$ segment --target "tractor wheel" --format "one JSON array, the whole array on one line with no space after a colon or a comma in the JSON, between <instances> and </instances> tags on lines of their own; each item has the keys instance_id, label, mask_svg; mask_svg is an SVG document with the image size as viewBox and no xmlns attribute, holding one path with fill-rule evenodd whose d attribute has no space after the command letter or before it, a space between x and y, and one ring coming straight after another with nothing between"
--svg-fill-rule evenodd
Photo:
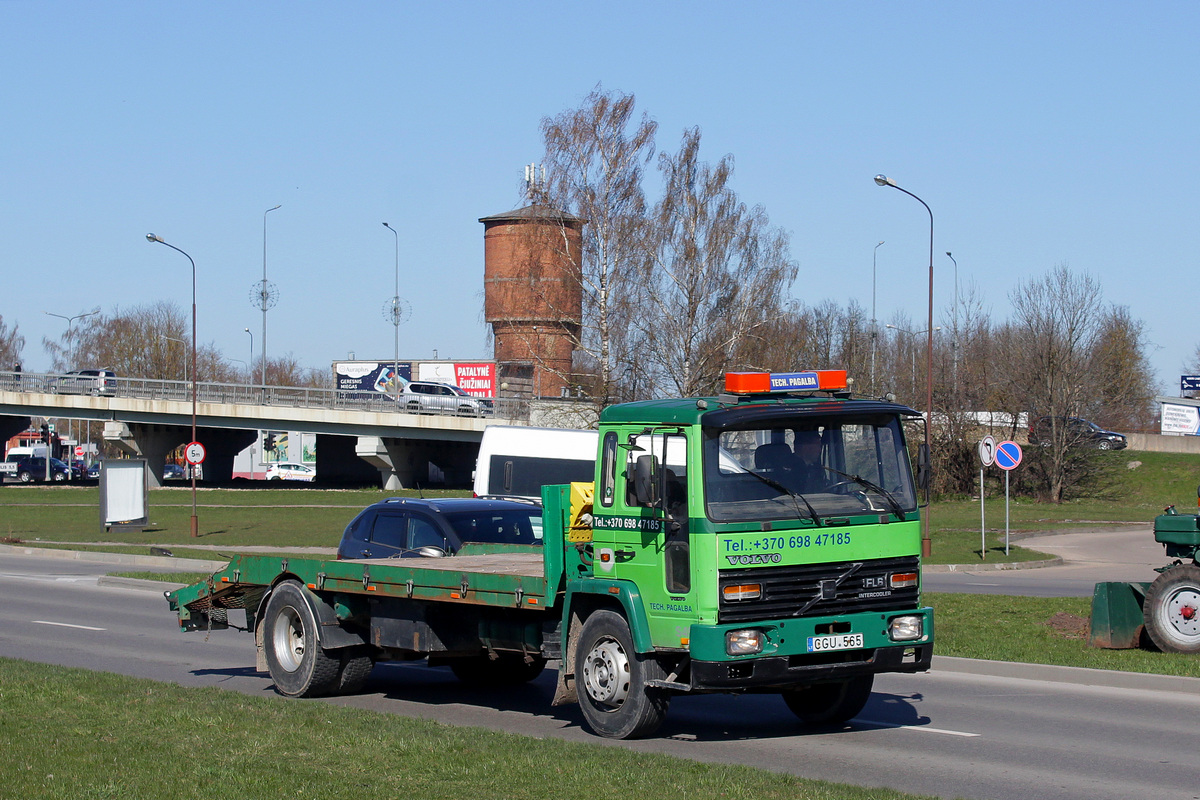
<instances>
[{"instance_id":1,"label":"tractor wheel","mask_svg":"<svg viewBox=\"0 0 1200 800\"><path fill-rule=\"evenodd\" d=\"M1200 567L1193 564L1180 564L1165 570L1150 586L1145 596L1144 609L1145 629L1155 645L1164 652L1200 654Z\"/></svg>"},{"instance_id":2,"label":"tractor wheel","mask_svg":"<svg viewBox=\"0 0 1200 800\"><path fill-rule=\"evenodd\" d=\"M318 623L299 583L290 580L280 583L272 592L265 611L263 641L268 670L279 693L293 697L311 697L327 693L337 683L341 664L339 658L324 651L319 645L317 632Z\"/></svg>"},{"instance_id":3,"label":"tractor wheel","mask_svg":"<svg viewBox=\"0 0 1200 800\"><path fill-rule=\"evenodd\" d=\"M841 723L853 718L861 712L870 696L873 684L873 675L865 675L838 682L816 684L800 689L794 689L783 692L783 698L789 709L803 722L811 724Z\"/></svg>"},{"instance_id":4,"label":"tractor wheel","mask_svg":"<svg viewBox=\"0 0 1200 800\"><path fill-rule=\"evenodd\" d=\"M596 733L607 738L624 739L645 737L654 733L664 720L671 697L666 691L646 686L649 681L665 677L662 668L653 656L636 653L628 624L620 614L609 610L598 610L588 617L582 628L577 646L574 670L579 702L587 724Z\"/></svg>"}]
</instances>

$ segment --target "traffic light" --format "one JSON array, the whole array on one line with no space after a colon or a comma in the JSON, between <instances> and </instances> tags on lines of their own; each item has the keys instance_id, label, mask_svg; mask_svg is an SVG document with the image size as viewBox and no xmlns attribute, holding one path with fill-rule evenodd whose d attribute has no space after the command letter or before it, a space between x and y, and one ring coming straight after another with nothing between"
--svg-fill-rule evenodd
<instances>
[{"instance_id":1,"label":"traffic light","mask_svg":"<svg viewBox=\"0 0 1200 800\"><path fill-rule=\"evenodd\" d=\"M50 444L50 436L49 427L47 423L43 423L41 426L41 441L45 444Z\"/></svg>"},{"instance_id":2,"label":"traffic light","mask_svg":"<svg viewBox=\"0 0 1200 800\"><path fill-rule=\"evenodd\" d=\"M271 433L264 434L263 443L263 450L267 452L274 452L276 448L275 434Z\"/></svg>"}]
</instances>

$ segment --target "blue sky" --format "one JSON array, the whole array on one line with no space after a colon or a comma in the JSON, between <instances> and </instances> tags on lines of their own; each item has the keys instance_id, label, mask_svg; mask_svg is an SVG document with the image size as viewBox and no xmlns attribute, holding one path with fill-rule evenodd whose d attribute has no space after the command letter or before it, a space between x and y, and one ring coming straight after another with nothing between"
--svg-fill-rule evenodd
<instances>
[{"instance_id":1,"label":"blue sky","mask_svg":"<svg viewBox=\"0 0 1200 800\"><path fill-rule=\"evenodd\" d=\"M40 339L60 336L66 322L47 316L173 300L190 311L190 266L182 256L144 239L151 231L191 254L198 268L199 337L235 360L259 353L262 316L249 297L263 270L263 214L267 208L267 272L280 297L268 316L268 355L287 353L316 368L347 357L390 359L394 333L381 308L393 292L396 241L381 221L399 230L400 293L414 310L400 330L400 358L478 358L491 356L482 312L483 228L477 218L521 206L522 165L541 159L540 119L576 106L596 85L637 95L638 107L659 121L658 146L673 151L685 126L700 126L707 159L734 154L736 191L789 233L801 274L793 292L808 303L857 300L870 312L872 251L878 240L877 314L885 322L899 311L924 327L929 220L920 203L871 181L883 172L933 207L939 322L953 295L953 251L961 288L973 285L996 320L1008 318L1012 288L1061 264L1099 279L1107 301L1125 305L1146 324L1153 366L1167 394L1200 343L1195 317L1200 207L1190 176L1200 174L1200 5L1193 2L863 3L763 3L39 2L0 2L0 273L0 316L26 336L25 370L49 366Z\"/></svg>"}]
</instances>

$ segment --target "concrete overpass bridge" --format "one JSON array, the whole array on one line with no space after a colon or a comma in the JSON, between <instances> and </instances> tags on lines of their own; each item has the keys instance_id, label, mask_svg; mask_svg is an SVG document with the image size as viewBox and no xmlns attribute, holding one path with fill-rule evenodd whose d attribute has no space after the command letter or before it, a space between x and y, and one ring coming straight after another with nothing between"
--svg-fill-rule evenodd
<instances>
[{"instance_id":1,"label":"concrete overpass bridge","mask_svg":"<svg viewBox=\"0 0 1200 800\"><path fill-rule=\"evenodd\" d=\"M302 431L317 434L317 477L324 483L379 481L384 488L392 490L427 484L430 463L442 470L449 486L469 485L483 431L490 424L528 424L529 401L498 399L489 415L456 415L457 409L424 408L421 413L400 409L393 398L377 393L197 382L196 413L197 437L207 451L203 470L206 481L231 481L235 455L251 444L262 430ZM147 459L151 480L161 480L166 455L191 440L192 386L190 382L111 377L103 383L76 381L58 374L0 372L0 438L7 439L28 428L32 417L104 422L104 439L127 453Z\"/></svg>"}]
</instances>

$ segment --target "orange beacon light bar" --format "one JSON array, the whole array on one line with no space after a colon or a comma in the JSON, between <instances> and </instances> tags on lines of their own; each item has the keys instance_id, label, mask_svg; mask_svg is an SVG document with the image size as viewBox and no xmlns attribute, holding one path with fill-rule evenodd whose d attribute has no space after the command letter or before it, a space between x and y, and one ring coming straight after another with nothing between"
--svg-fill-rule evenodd
<instances>
[{"instance_id":1,"label":"orange beacon light bar","mask_svg":"<svg viewBox=\"0 0 1200 800\"><path fill-rule=\"evenodd\" d=\"M726 392L739 395L778 392L827 390L845 390L848 386L846 370L817 370L813 371L786 373L726 373Z\"/></svg>"}]
</instances>

